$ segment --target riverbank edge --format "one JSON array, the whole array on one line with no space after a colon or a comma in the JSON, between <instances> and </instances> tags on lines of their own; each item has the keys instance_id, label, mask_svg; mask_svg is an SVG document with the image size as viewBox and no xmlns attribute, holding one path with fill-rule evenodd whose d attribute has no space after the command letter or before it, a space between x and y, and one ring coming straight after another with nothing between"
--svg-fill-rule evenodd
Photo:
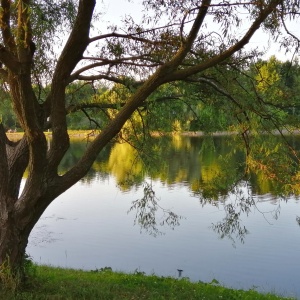
<instances>
[{"instance_id":1,"label":"riverbank edge","mask_svg":"<svg viewBox=\"0 0 300 300\"><path fill-rule=\"evenodd\" d=\"M181 132L171 132L167 133L157 132L152 132L151 135L155 137L156 136L172 135L191 136L223 136L236 135L240 134L236 131L220 131L208 133L200 131L183 131ZM97 136L101 132L98 130L70 130L68 131L70 138L78 138L87 139L92 138ZM261 132L261 134L286 135L300 135L300 130L289 130L285 129L281 131L276 130L269 132ZM15 140L22 138L24 132L7 132L6 134L10 139ZM51 138L52 134L50 130L49 132L45 132L45 135ZM250 134L252 133L248 132Z\"/></svg>"},{"instance_id":2,"label":"riverbank edge","mask_svg":"<svg viewBox=\"0 0 300 300\"><path fill-rule=\"evenodd\" d=\"M28 272L29 276L26 284L22 289L12 292L12 289L8 290L0 290L0 299L14 300L25 299L105 299L149 299L158 300L171 299L175 300L184 299L195 300L204 299L208 300L223 299L267 299L271 300L276 299L296 299L294 298L286 298L272 294L263 294L253 290L244 291L227 288L220 285L215 279L210 283L205 283L201 282L195 283L190 281L186 278L161 277L154 275L146 275L142 272L136 271L132 273L113 272L110 267L91 271L87 271L32 264Z\"/></svg>"}]
</instances>

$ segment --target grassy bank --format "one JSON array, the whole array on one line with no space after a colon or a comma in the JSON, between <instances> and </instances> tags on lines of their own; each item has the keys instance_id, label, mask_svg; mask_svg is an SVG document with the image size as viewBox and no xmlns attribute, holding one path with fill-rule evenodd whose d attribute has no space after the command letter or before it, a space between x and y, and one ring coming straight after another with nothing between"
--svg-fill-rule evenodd
<instances>
[{"instance_id":1,"label":"grassy bank","mask_svg":"<svg viewBox=\"0 0 300 300\"><path fill-rule=\"evenodd\" d=\"M14 293L2 290L0 290L0 299L12 300L13 299L47 299L51 300L80 299L132 299L151 299L155 300L166 299L190 299L209 299L213 300L220 299L286 299L270 294L260 294L252 290L248 291L234 290L211 284L197 283L192 283L185 279L178 280L173 278L168 278L153 276L145 276L141 273L131 274L117 273L109 270L89 271L72 270L42 266L34 266L27 284L20 290Z\"/></svg>"}]
</instances>

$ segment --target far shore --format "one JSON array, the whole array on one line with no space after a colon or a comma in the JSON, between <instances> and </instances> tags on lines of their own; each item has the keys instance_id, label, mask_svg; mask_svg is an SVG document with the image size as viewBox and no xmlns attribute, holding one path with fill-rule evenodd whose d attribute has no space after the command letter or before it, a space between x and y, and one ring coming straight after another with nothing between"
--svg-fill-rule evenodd
<instances>
[{"instance_id":1,"label":"far shore","mask_svg":"<svg viewBox=\"0 0 300 300\"><path fill-rule=\"evenodd\" d=\"M236 131L221 131L213 132L209 133L201 131L186 131L182 132L172 132L166 133L156 132L152 132L152 136L169 135L195 136L221 136L236 135L240 134ZM70 138L92 138L96 136L100 133L100 131L90 130L72 130L68 131ZM277 130L273 130L272 132L263 132L260 134L266 134L281 135L279 134L288 135L298 135L300 134L300 130L289 130L285 129L281 131L281 132ZM8 132L6 133L9 139L14 140L18 140L22 138L24 134L24 132ZM45 132L46 136L50 137L52 136L52 132L48 131L50 132Z\"/></svg>"}]
</instances>

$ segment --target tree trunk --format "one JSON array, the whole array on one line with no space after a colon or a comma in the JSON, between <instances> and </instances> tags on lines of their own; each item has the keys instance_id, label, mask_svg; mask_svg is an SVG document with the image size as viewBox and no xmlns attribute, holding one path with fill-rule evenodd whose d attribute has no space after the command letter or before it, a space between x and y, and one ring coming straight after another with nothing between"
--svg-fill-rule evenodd
<instances>
[{"instance_id":1,"label":"tree trunk","mask_svg":"<svg viewBox=\"0 0 300 300\"><path fill-rule=\"evenodd\" d=\"M12 270L16 272L20 265L21 266L24 257L30 231L26 234L23 229L19 228L17 221L12 218L1 219L0 238L0 264L8 263Z\"/></svg>"},{"instance_id":2,"label":"tree trunk","mask_svg":"<svg viewBox=\"0 0 300 300\"><path fill-rule=\"evenodd\" d=\"M28 241L30 230L22 228L12 213L7 211L5 212L1 212L0 227L0 279L2 284L7 287L12 288L11 284L13 283L15 288L16 286L25 279L25 271L22 267L25 256L25 252Z\"/></svg>"},{"instance_id":3,"label":"tree trunk","mask_svg":"<svg viewBox=\"0 0 300 300\"><path fill-rule=\"evenodd\" d=\"M12 209L12 207L8 208L7 210L0 213L0 279L4 284L7 280L6 276L15 281L20 283L24 280L26 269L24 269L24 262L29 236L34 226L48 205L44 205L42 208L35 210L34 208L28 209L25 216L21 217L16 208ZM0 203L9 202L4 197L0 197Z\"/></svg>"}]
</instances>

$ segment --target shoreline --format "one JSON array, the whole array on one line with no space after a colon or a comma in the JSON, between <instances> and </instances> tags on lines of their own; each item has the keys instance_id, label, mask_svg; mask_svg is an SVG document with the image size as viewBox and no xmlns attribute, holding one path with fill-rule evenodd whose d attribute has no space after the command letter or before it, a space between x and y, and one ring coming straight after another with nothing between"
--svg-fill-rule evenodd
<instances>
[{"instance_id":1,"label":"shoreline","mask_svg":"<svg viewBox=\"0 0 300 300\"><path fill-rule=\"evenodd\" d=\"M165 133L161 132L152 132L150 136L157 137L163 135L176 135L196 137L211 136L228 136L237 135L242 134L236 131L219 131L208 133L201 131L185 131L181 132L169 132ZM101 131L89 130L71 130L67 132L69 133L69 138L93 138L98 135ZM266 135L282 135L280 134L287 135L300 135L300 130L289 130L285 129L281 131L275 130L268 132L262 132L259 134ZM6 132L7 137L12 140L18 140L22 138L25 132ZM45 136L51 138L53 134L50 132L44 132ZM251 134L251 132L248 133Z\"/></svg>"}]
</instances>

